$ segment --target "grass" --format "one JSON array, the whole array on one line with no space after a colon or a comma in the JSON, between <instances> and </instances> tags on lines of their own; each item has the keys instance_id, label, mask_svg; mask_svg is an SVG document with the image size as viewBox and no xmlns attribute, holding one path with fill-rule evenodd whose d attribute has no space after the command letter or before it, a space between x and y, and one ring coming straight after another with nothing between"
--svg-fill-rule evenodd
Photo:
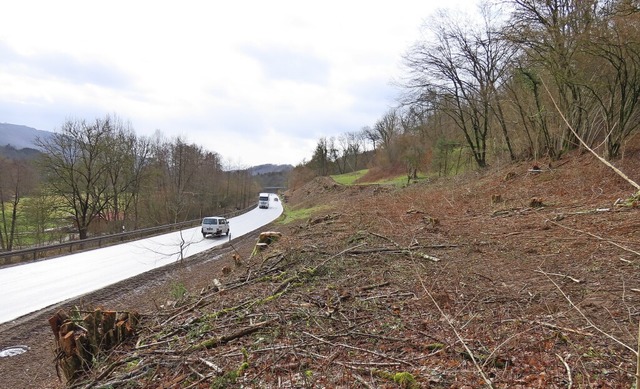
<instances>
[{"instance_id":1,"label":"grass","mask_svg":"<svg viewBox=\"0 0 640 389\"><path fill-rule=\"evenodd\" d=\"M391 185L398 187L401 187L407 184L407 176L405 175L398 175L400 176L390 177L376 182L376 184Z\"/></svg>"},{"instance_id":2,"label":"grass","mask_svg":"<svg viewBox=\"0 0 640 389\"><path fill-rule=\"evenodd\" d=\"M337 175L332 175L331 178L338 183L342 185L354 185L357 180L365 175L368 171L368 169L364 169L358 171Z\"/></svg>"},{"instance_id":3,"label":"grass","mask_svg":"<svg viewBox=\"0 0 640 389\"><path fill-rule=\"evenodd\" d=\"M371 183L371 184L388 185L392 185L398 187L402 187L406 186L408 182L406 175L402 174L396 176L384 178ZM417 179L411 179L408 183L411 183L429 178L425 175L418 175Z\"/></svg>"},{"instance_id":4,"label":"grass","mask_svg":"<svg viewBox=\"0 0 640 389\"><path fill-rule=\"evenodd\" d=\"M66 234L56 229L69 224L64 218L71 213L61 198L54 196L35 196L33 197L22 197L18 206L17 215L14 245L14 249L22 248L45 243L58 242ZM11 204L6 204L6 211L7 223L10 223L12 208ZM38 234L39 229L45 232Z\"/></svg>"},{"instance_id":5,"label":"grass","mask_svg":"<svg viewBox=\"0 0 640 389\"><path fill-rule=\"evenodd\" d=\"M369 169L365 169L354 172L337 175L332 175L331 178L338 183L342 185L368 185L372 184L391 185L398 187L402 187L407 185L407 178L406 174L401 174L389 177L386 177L375 181L358 183L355 182L366 175L369 171ZM424 175L419 175L417 180L422 180L428 177ZM416 181L412 178L411 182Z\"/></svg>"},{"instance_id":6,"label":"grass","mask_svg":"<svg viewBox=\"0 0 640 389\"><path fill-rule=\"evenodd\" d=\"M286 207L282 219L278 222L281 224L287 224L297 220L302 220L309 219L312 214L325 210L331 207L327 205L319 205L314 207L308 208L304 208L295 210L291 210Z\"/></svg>"}]
</instances>

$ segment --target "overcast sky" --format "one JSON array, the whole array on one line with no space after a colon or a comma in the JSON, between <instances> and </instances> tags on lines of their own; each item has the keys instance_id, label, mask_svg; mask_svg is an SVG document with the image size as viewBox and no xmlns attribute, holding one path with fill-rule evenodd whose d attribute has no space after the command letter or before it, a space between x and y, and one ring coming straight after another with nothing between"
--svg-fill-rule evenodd
<instances>
[{"instance_id":1,"label":"overcast sky","mask_svg":"<svg viewBox=\"0 0 640 389\"><path fill-rule=\"evenodd\" d=\"M25 125L41 130L56 131L68 118L92 120L110 113L130 122L137 135L151 135L158 129L168 138L180 136L222 156L224 162L234 167L246 167L267 163L295 165L310 158L317 141L322 136L335 136L373 125L394 103L399 91L390 83L401 75L401 57L420 36L421 26L439 7L475 12L475 0L314 1L289 0L221 1L65 1L0 0L0 122Z\"/></svg>"}]
</instances>

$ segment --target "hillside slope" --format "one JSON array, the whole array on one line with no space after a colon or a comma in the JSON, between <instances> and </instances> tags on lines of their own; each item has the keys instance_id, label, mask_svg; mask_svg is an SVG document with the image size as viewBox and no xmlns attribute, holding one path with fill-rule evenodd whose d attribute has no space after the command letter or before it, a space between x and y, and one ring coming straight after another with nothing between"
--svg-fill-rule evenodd
<instances>
[{"instance_id":1,"label":"hillside slope","mask_svg":"<svg viewBox=\"0 0 640 389\"><path fill-rule=\"evenodd\" d=\"M289 211L313 210L311 217L271 226L284 237L252 256L252 241L234 246L235 261L228 252L222 260L202 262L194 272L174 274L173 283L147 287L144 299L157 305L142 304L143 296L122 296L117 306L143 311L142 324L136 338L118 348L81 380L80 387L128 382L129 387L173 387L192 388L253 387L472 388L490 384L495 388L562 387L630 387L634 381L640 300L640 208L613 206L617 198L627 198L634 192L628 184L588 155L575 155L534 172L528 162L454 178L433 180L401 189L376 185L345 187L322 177L287 195ZM638 183L640 179L640 149L634 149L616 164ZM176 300L170 294L177 284L189 292Z\"/></svg>"},{"instance_id":2,"label":"hillside slope","mask_svg":"<svg viewBox=\"0 0 640 389\"><path fill-rule=\"evenodd\" d=\"M25 148L37 149L36 142L36 138L49 139L53 134L52 132L39 130L28 126L5 123L0 123L0 146L10 145L19 150Z\"/></svg>"}]
</instances>

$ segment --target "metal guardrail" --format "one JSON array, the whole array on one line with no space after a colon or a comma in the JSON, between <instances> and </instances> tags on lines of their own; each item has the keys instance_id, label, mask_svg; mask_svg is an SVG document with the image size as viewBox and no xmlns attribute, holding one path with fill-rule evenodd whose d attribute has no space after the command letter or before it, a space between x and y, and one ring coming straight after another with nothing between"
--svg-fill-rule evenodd
<instances>
[{"instance_id":1,"label":"metal guardrail","mask_svg":"<svg viewBox=\"0 0 640 389\"><path fill-rule=\"evenodd\" d=\"M77 252L106 247L114 244L131 241L177 230L194 227L200 225L202 218L198 219L155 227L140 229L132 231L78 240L57 244L0 253L0 267L7 265L34 261L51 257L71 254ZM245 209L221 215L228 218L234 217L247 212L257 206L253 205Z\"/></svg>"}]
</instances>

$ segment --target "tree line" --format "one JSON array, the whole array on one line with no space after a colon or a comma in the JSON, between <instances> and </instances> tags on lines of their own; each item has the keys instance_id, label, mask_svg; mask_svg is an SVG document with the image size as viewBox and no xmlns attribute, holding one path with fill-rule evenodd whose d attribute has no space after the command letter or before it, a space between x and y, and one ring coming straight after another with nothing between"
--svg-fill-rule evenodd
<instances>
[{"instance_id":1,"label":"tree line","mask_svg":"<svg viewBox=\"0 0 640 389\"><path fill-rule=\"evenodd\" d=\"M441 11L425 23L424 38L409 48L403 58L405 73L397 83L399 91L398 104L387 112L371 127L366 127L354 134L319 140L312 159L296 170L298 175L324 175L356 170L363 165L356 162L358 157L369 156L370 166L399 168L414 176L419 169L448 174L453 166L465 165L483 168L494 162L547 158L552 161L581 146L578 137L609 160L623 157L624 145L640 126L640 2L632 0L552 0L507 0L498 5L484 4L477 18L471 19ZM371 149L360 147L369 144Z\"/></svg>"},{"instance_id":2,"label":"tree line","mask_svg":"<svg viewBox=\"0 0 640 389\"><path fill-rule=\"evenodd\" d=\"M159 130L152 136L137 136L129 124L115 115L108 115L94 120L68 119L51 138L36 140L42 152L34 161L0 158L0 248L11 251L16 245L20 246L45 244L68 235L69 225L81 240L93 234L112 233L184 221L246 208L253 203L260 188L247 169L232 170L224 167L220 156L180 137L167 140ZM19 230L27 234L28 238L19 239Z\"/></svg>"}]
</instances>

